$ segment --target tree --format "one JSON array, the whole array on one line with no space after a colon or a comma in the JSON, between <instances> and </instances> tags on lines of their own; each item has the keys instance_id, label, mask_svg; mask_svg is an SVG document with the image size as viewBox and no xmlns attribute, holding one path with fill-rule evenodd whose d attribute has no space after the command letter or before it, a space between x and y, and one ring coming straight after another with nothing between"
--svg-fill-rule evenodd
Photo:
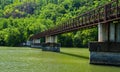
<instances>
[{"instance_id":1,"label":"tree","mask_svg":"<svg viewBox=\"0 0 120 72\"><path fill-rule=\"evenodd\" d=\"M71 20L71 18L73 18L85 12L97 7L97 6L102 5L111 0L0 0L0 44L2 45L15 46L19 45L24 42L28 40L30 36L41 32L50 28L52 28L57 25L59 26L60 25L69 20ZM82 30L66 34L60 35L58 38L59 42L62 43L62 46L66 46L68 47L72 46L79 47L85 47L89 41L97 40L97 28L93 28L93 29Z\"/></svg>"}]
</instances>

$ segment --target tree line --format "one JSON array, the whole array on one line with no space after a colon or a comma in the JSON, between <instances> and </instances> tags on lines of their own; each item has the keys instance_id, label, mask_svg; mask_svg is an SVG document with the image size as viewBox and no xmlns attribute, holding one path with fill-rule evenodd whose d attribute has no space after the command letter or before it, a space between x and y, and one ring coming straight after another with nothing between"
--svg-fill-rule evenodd
<instances>
[{"instance_id":1,"label":"tree line","mask_svg":"<svg viewBox=\"0 0 120 72\"><path fill-rule=\"evenodd\" d=\"M18 46L22 43L27 41L32 35L39 33L49 28L62 23L62 22L66 21L71 18L73 18L85 12L95 8L106 3L107 2L111 0L1 0L0 3L0 45L11 46ZM89 29L76 31L70 33L62 34L58 36L58 42L60 42L62 46L67 47L86 47L88 42L97 40L97 27Z\"/></svg>"}]
</instances>

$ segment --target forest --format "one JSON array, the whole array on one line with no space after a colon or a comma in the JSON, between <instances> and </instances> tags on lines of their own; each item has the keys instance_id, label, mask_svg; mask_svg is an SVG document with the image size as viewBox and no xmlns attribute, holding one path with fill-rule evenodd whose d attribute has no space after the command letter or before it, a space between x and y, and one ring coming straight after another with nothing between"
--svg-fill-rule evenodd
<instances>
[{"instance_id":1,"label":"forest","mask_svg":"<svg viewBox=\"0 0 120 72\"><path fill-rule=\"evenodd\" d=\"M41 32L55 26L55 25L62 24L62 22L64 22L81 14L86 12L87 11L94 9L99 6L104 5L104 4L109 2L111 0L0 0L0 46L20 46L20 44L25 42L33 35ZM86 47L88 46L88 42L93 41L97 41L98 35L98 31L97 27L94 27L94 28L82 30L72 32L59 35L58 38L58 42L64 47Z\"/></svg>"}]
</instances>

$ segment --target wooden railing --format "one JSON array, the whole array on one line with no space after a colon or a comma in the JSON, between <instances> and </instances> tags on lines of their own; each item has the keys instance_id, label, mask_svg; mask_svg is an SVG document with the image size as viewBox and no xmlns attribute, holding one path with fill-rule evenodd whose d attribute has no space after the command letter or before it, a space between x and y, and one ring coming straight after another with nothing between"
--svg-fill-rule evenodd
<instances>
[{"instance_id":1,"label":"wooden railing","mask_svg":"<svg viewBox=\"0 0 120 72\"><path fill-rule=\"evenodd\" d=\"M111 3L106 4L103 6L97 8L93 10L89 11L74 18L69 20L66 22L62 24L59 24L61 25L55 27L42 32L38 34L32 36L31 39L34 39L43 37L47 36L60 34L62 33L74 31L79 29L93 27L93 26L97 26L99 22L100 23L105 23L117 20L120 20L120 4L118 0L114 0L110 2Z\"/></svg>"}]
</instances>

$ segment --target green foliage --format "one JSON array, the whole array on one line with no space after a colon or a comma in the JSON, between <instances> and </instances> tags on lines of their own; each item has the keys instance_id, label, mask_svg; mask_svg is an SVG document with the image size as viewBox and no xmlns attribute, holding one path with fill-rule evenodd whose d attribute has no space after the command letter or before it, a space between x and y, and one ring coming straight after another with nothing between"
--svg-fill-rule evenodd
<instances>
[{"instance_id":1,"label":"green foliage","mask_svg":"<svg viewBox=\"0 0 120 72\"><path fill-rule=\"evenodd\" d=\"M97 41L98 37L97 39L98 35L97 31L98 33L97 28L91 28L93 29L82 30L77 32L73 39L74 46L77 47L87 47L89 42L92 41Z\"/></svg>"},{"instance_id":2,"label":"green foliage","mask_svg":"<svg viewBox=\"0 0 120 72\"><path fill-rule=\"evenodd\" d=\"M21 39L19 30L16 28L10 28L12 29L9 28L5 30L7 33L5 39L7 45L10 46L18 46L16 45L20 44L20 39Z\"/></svg>"},{"instance_id":3,"label":"green foliage","mask_svg":"<svg viewBox=\"0 0 120 72\"><path fill-rule=\"evenodd\" d=\"M17 46L24 42L25 42L29 39L31 35L36 34L43 31L48 29L49 28L53 27L62 23L65 22L71 18L73 18L87 11L97 7L97 6L102 5L111 0L29 0L29 3L28 0L1 0L0 3L0 45ZM73 46L78 47L83 47L88 45L86 44L90 41L98 40L97 39L97 28L93 28L93 29L82 30L71 33L60 35L59 35L58 39L61 44L62 42L62 46L66 46L69 47ZM43 39L42 41L44 41Z\"/></svg>"},{"instance_id":4,"label":"green foliage","mask_svg":"<svg viewBox=\"0 0 120 72\"><path fill-rule=\"evenodd\" d=\"M73 45L73 39L72 41L73 34L71 33L66 33L68 34L63 34L59 36L58 37L58 42L61 43L61 46L66 47L72 47Z\"/></svg>"}]
</instances>

